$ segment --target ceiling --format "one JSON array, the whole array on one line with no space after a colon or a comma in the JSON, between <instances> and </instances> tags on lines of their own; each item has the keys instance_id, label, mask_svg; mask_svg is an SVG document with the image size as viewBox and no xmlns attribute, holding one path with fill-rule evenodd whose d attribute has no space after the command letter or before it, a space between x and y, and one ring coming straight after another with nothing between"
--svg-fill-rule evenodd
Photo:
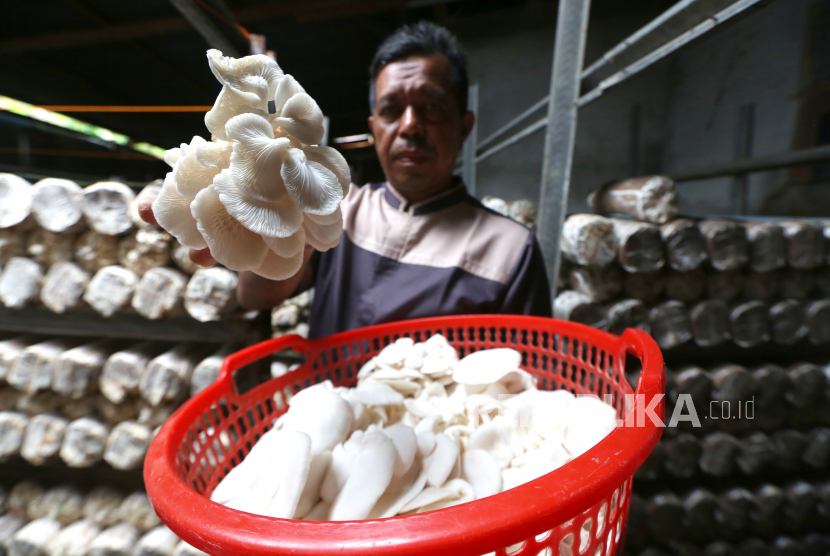
<instances>
[{"instance_id":1,"label":"ceiling","mask_svg":"<svg viewBox=\"0 0 830 556\"><path fill-rule=\"evenodd\" d=\"M136 2L101 0L28 0L24 2L6 2L0 20L0 94L37 105L212 105L220 88L204 58L208 43L168 0L143 0ZM377 45L400 24L427 18L446 23L485 11L518 9L528 2L551 2L555 0L279 0L224 0L236 20L250 32L264 35L283 69L295 76L331 119L331 136L349 135L366 132L368 80L367 68ZM72 133L60 132L51 126L0 112L0 171L69 176L92 179L115 176L134 182L147 182L166 173L166 165L124 148L114 150L84 141ZM167 148L189 141L193 135L207 136L202 113L72 113L77 118L127 135L132 139ZM242 35L223 18L210 14L211 21L242 51L247 46ZM613 16L622 10L614 0L595 0L591 17ZM641 0L645 8L670 3L664 0ZM221 9L220 0L197 0L197 4L209 3Z\"/></svg>"}]
</instances>

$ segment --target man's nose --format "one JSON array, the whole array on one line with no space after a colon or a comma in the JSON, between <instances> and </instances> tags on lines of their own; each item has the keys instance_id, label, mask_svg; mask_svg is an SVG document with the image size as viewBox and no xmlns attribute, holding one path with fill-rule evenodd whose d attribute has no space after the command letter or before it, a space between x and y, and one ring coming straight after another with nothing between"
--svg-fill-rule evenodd
<instances>
[{"instance_id":1,"label":"man's nose","mask_svg":"<svg viewBox=\"0 0 830 556\"><path fill-rule=\"evenodd\" d=\"M416 110L412 106L408 106L403 113L401 117L400 134L405 137L409 137L423 134L422 123Z\"/></svg>"}]
</instances>

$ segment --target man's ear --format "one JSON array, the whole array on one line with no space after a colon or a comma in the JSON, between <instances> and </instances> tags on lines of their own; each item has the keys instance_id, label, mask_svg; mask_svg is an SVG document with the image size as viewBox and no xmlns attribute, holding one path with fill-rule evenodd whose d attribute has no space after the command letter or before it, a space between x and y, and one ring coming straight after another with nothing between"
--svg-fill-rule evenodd
<instances>
[{"instance_id":1,"label":"man's ear","mask_svg":"<svg viewBox=\"0 0 830 556\"><path fill-rule=\"evenodd\" d=\"M462 145L466 140L475 124L475 114L471 111L466 111L462 118L462 132L461 141Z\"/></svg>"}]
</instances>

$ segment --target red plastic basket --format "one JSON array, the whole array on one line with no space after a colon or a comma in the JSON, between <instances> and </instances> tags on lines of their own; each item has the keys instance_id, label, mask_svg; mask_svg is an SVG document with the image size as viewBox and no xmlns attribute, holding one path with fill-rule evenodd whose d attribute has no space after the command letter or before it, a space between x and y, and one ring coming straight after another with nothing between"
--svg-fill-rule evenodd
<instances>
[{"instance_id":1,"label":"red plastic basket","mask_svg":"<svg viewBox=\"0 0 830 556\"><path fill-rule=\"evenodd\" d=\"M572 462L534 481L491 497L437 511L385 519L344 522L311 522L264 517L229 509L209 500L210 493L227 472L241 461L253 445L287 408L285 401L300 390L329 378L336 385L355 385L358 368L387 345L403 335L421 341L438 332L444 335L462 356L483 348L510 347L522 352L522 367L537 377L539 389L566 389L574 393L611 396L619 418L623 418L624 395L633 393L623 374L627 352L640 358L643 366L633 411L664 391L665 378L662 354L654 341L641 330L627 330L621 337L573 323L535 317L484 315L419 319L349 331L314 341L290 336L263 342L226 358L218 381L186 403L167 421L150 446L144 469L147 492L161 520L186 542L214 556L283 554L302 555L431 555L478 556L494 552L498 556L611 555L620 547L628 511L633 474L658 441L662 430L646 418L644 426L619 426L602 441ZM235 370L287 347L306 354L306 363L298 369L239 395L232 374ZM655 412L662 417L665 403L661 400Z\"/></svg>"}]
</instances>

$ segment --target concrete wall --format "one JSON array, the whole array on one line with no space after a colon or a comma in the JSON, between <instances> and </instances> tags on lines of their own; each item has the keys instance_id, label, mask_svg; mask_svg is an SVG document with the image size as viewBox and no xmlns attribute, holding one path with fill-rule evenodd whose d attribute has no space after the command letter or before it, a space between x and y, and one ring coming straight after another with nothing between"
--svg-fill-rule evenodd
<instances>
[{"instance_id":1,"label":"concrete wall","mask_svg":"<svg viewBox=\"0 0 830 556\"><path fill-rule=\"evenodd\" d=\"M749 103L755 104L755 120L753 138L753 156L783 153L791 149L799 97L802 52L805 45L810 8L827 0L777 0L722 31L716 31L677 54L672 63L673 78L669 89L667 131L667 147L663 164L665 171L681 171L734 160L739 107ZM731 211L730 200L731 180L727 178L680 185L684 212L695 214L725 214ZM789 172L785 170L756 174L750 177L749 212L756 212L763 207L765 198L786 182Z\"/></svg>"},{"instance_id":2,"label":"concrete wall","mask_svg":"<svg viewBox=\"0 0 830 556\"><path fill-rule=\"evenodd\" d=\"M785 152L791 148L800 84L801 61L811 7L829 0L777 0L721 30L717 30L624 83L580 111L569 206L571 212L586 210L586 194L601 183L633 174L632 147L636 148L637 173L681 171L734 159L739 107L751 102L755 105L754 156ZM494 12L447 23L459 36L469 56L471 80L480 84L479 138L483 138L548 93L556 12L556 3L539 1L526 4L523 8ZM538 200L544 132L538 133L478 166L477 196L496 195L507 198L525 197ZM699 215L731 213L731 179L681 184L682 212ZM657 14L643 14L591 22L585 62L589 63ZM784 171L752 175L750 182L750 211L769 210L769 196L779 190L790 174ZM632 144L632 114L638 105L640 121L636 147ZM795 201L786 205L791 212L803 212ZM824 196L813 187L810 199Z\"/></svg>"},{"instance_id":3,"label":"concrete wall","mask_svg":"<svg viewBox=\"0 0 830 556\"><path fill-rule=\"evenodd\" d=\"M506 10L456 22L451 27L459 36L469 57L471 82L479 83L480 104L478 138L482 139L545 96L549 91L555 29L556 5L549 2L531 3L520 10ZM648 71L642 78L623 85L615 94L602 99L580 113L571 190L572 210L585 210L587 192L610 179L629 175L631 166L630 123L633 105L639 104L644 120L642 140L642 165L656 170L661 155L666 92L665 68L659 67ZM545 131L539 132L480 164L478 168L477 196L494 195L510 199L523 197L537 201L542 168L541 164ZM598 22L589 31L586 60L592 61L647 21L647 16ZM543 110L522 124L527 125L545 114Z\"/></svg>"}]
</instances>

